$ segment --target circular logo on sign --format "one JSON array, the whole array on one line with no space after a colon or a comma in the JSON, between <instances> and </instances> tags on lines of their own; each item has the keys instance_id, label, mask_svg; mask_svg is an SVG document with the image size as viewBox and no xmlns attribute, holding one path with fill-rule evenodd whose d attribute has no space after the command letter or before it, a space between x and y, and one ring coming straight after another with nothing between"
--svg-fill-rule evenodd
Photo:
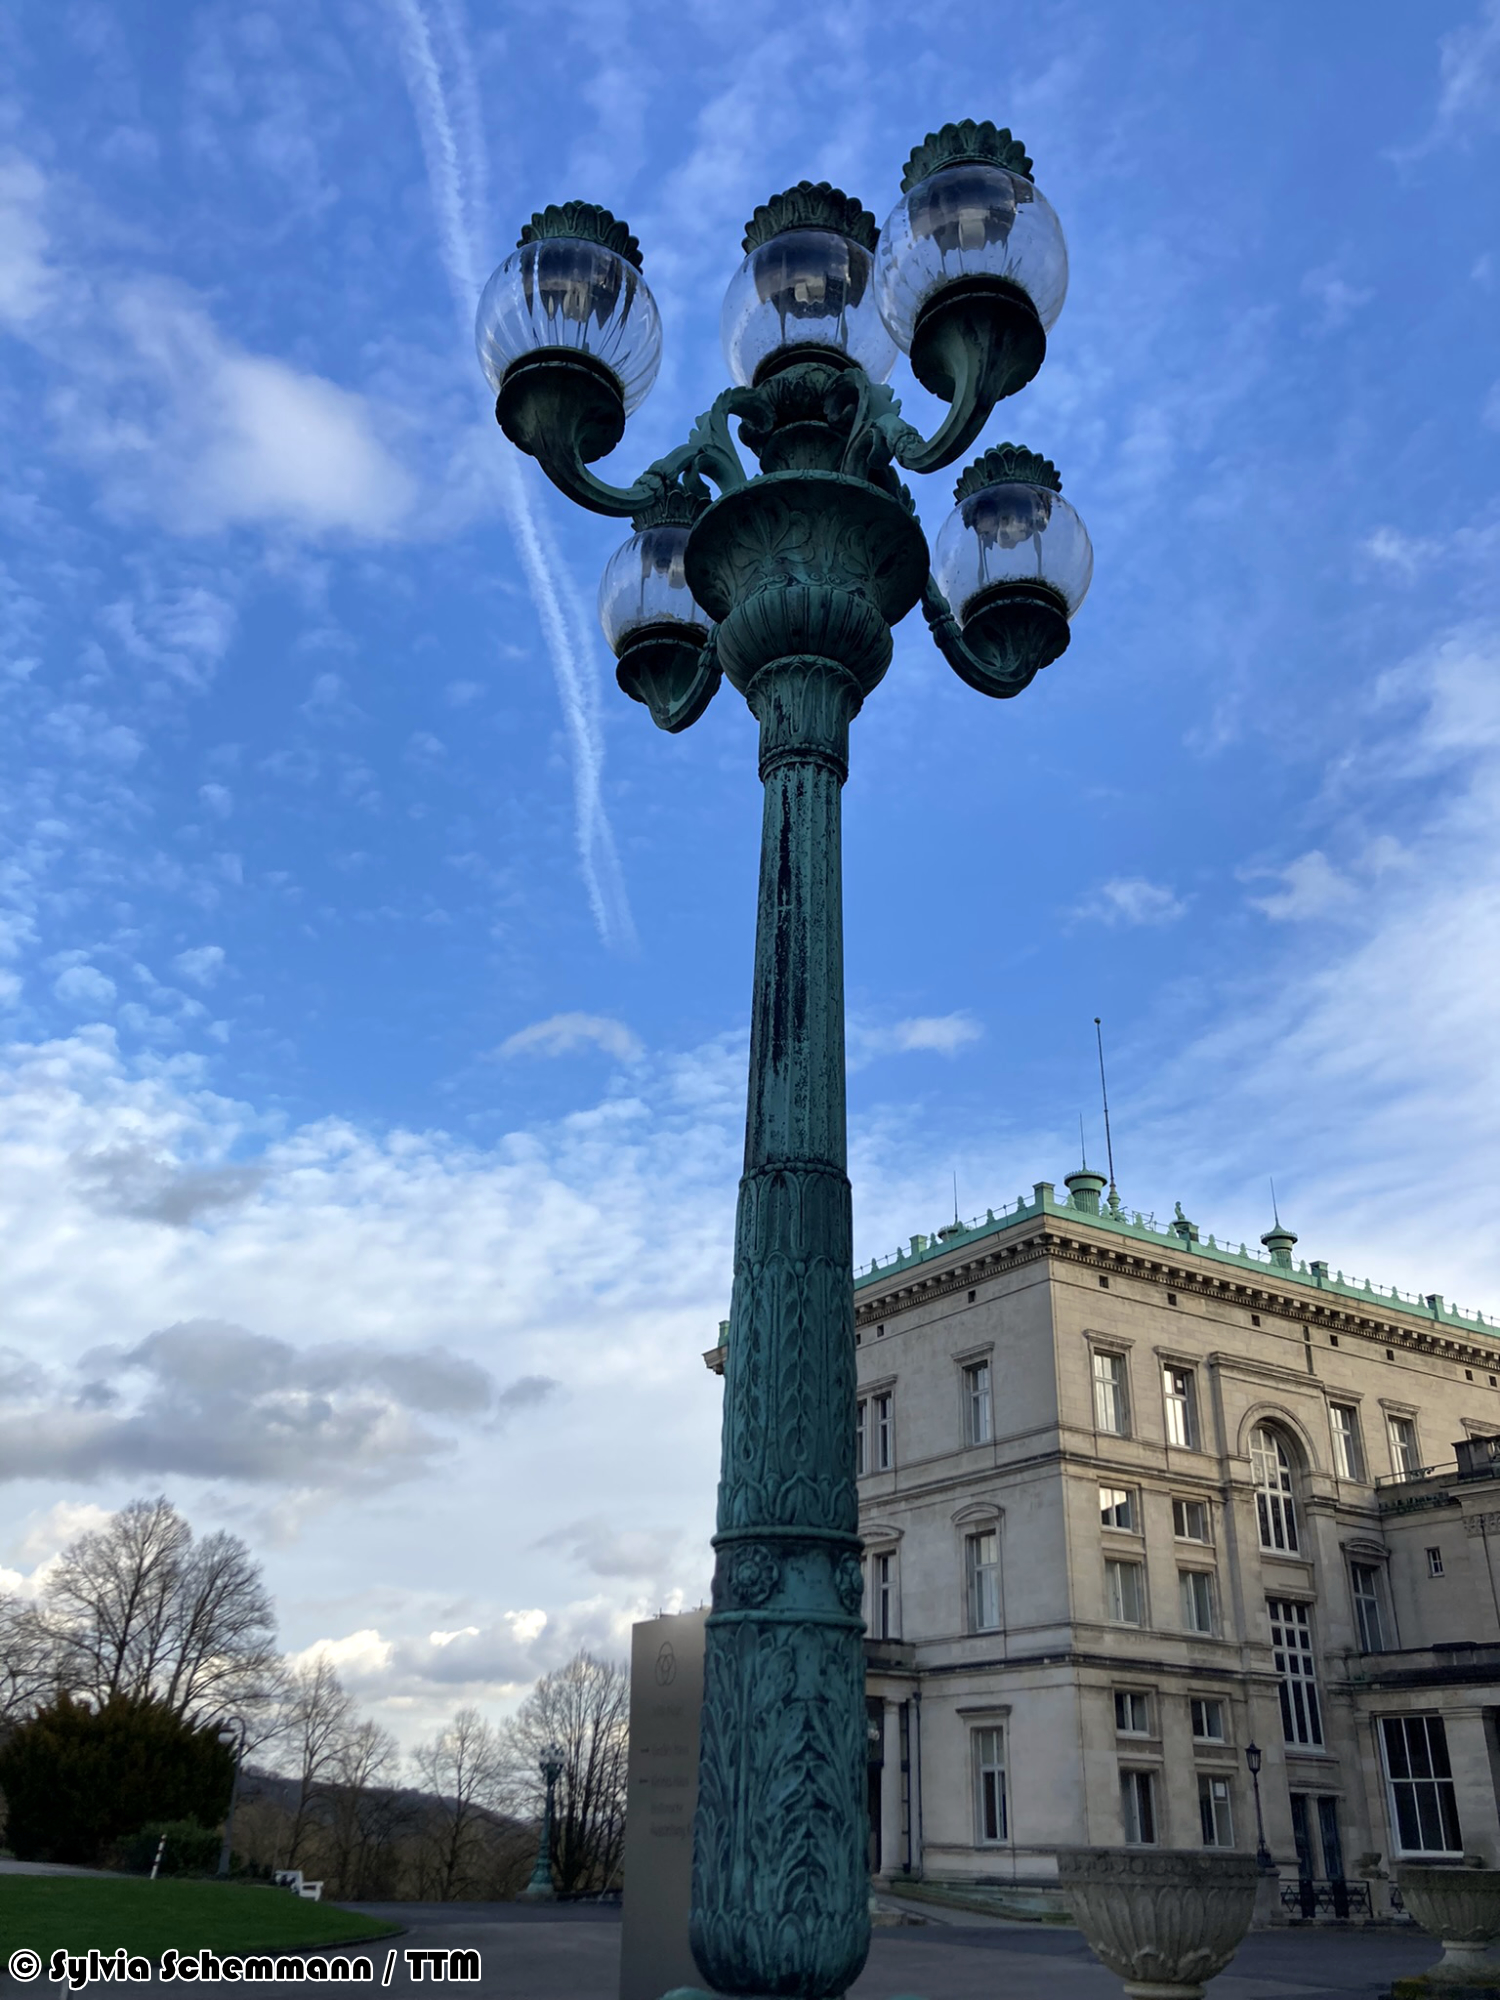
<instances>
[{"instance_id":1,"label":"circular logo on sign","mask_svg":"<svg viewBox=\"0 0 1500 2000\"><path fill-rule=\"evenodd\" d=\"M660 1688L669 1686L675 1681L677 1666L674 1651L669 1640L662 1644L655 1663L654 1674L656 1683Z\"/></svg>"}]
</instances>

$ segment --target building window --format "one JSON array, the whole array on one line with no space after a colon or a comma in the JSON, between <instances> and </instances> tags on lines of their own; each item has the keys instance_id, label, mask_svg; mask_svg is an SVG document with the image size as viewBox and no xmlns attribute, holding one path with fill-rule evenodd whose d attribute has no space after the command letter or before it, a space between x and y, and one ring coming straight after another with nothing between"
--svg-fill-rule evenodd
<instances>
[{"instance_id":1,"label":"building window","mask_svg":"<svg viewBox=\"0 0 1500 2000\"><path fill-rule=\"evenodd\" d=\"M1100 1431L1121 1435L1127 1435L1129 1418L1125 1358L1122 1354L1094 1350L1092 1359L1095 1427Z\"/></svg>"},{"instance_id":2,"label":"building window","mask_svg":"<svg viewBox=\"0 0 1500 2000\"><path fill-rule=\"evenodd\" d=\"M1453 1854L1463 1850L1443 1720L1435 1714L1381 1718L1380 1726L1395 1843L1399 1852Z\"/></svg>"},{"instance_id":3,"label":"building window","mask_svg":"<svg viewBox=\"0 0 1500 2000\"><path fill-rule=\"evenodd\" d=\"M1177 1539L1206 1544L1211 1541L1209 1506L1201 1500L1176 1498L1172 1502L1174 1533Z\"/></svg>"},{"instance_id":4,"label":"building window","mask_svg":"<svg viewBox=\"0 0 1500 2000\"><path fill-rule=\"evenodd\" d=\"M1280 1680L1280 1699L1284 1734L1287 1742L1321 1747L1323 1741L1308 1607L1303 1603L1268 1598L1274 1665Z\"/></svg>"},{"instance_id":5,"label":"building window","mask_svg":"<svg viewBox=\"0 0 1500 2000\"><path fill-rule=\"evenodd\" d=\"M1359 1436L1357 1411L1354 1406L1330 1405L1330 1423L1335 1470L1339 1477L1361 1482L1364 1478L1363 1460Z\"/></svg>"},{"instance_id":6,"label":"building window","mask_svg":"<svg viewBox=\"0 0 1500 2000\"><path fill-rule=\"evenodd\" d=\"M1196 1450L1198 1443L1195 1379L1191 1370L1166 1365L1163 1370L1163 1390L1165 1403L1167 1443Z\"/></svg>"},{"instance_id":7,"label":"building window","mask_svg":"<svg viewBox=\"0 0 1500 2000\"><path fill-rule=\"evenodd\" d=\"M999 1597L998 1533L992 1529L968 1535L965 1542L969 1629L976 1632L999 1629Z\"/></svg>"},{"instance_id":8,"label":"building window","mask_svg":"<svg viewBox=\"0 0 1500 2000\"><path fill-rule=\"evenodd\" d=\"M1361 1652L1379 1652L1386 1649L1387 1643L1382 1605L1381 1575L1377 1566L1356 1563L1351 1565L1352 1591Z\"/></svg>"},{"instance_id":9,"label":"building window","mask_svg":"<svg viewBox=\"0 0 1500 2000\"><path fill-rule=\"evenodd\" d=\"M1250 1444L1252 1475L1255 1484L1260 1543L1263 1549L1295 1552L1299 1547L1294 1504L1291 1465L1286 1449L1277 1433L1260 1426L1251 1433Z\"/></svg>"},{"instance_id":10,"label":"building window","mask_svg":"<svg viewBox=\"0 0 1500 2000\"><path fill-rule=\"evenodd\" d=\"M1225 1742L1224 1705L1220 1698L1190 1698L1191 1725L1193 1738L1199 1742Z\"/></svg>"},{"instance_id":11,"label":"building window","mask_svg":"<svg viewBox=\"0 0 1500 2000\"><path fill-rule=\"evenodd\" d=\"M1415 1477L1422 1469L1415 1421L1411 1417L1387 1414L1387 1430L1393 1472L1399 1477Z\"/></svg>"},{"instance_id":12,"label":"building window","mask_svg":"<svg viewBox=\"0 0 1500 2000\"><path fill-rule=\"evenodd\" d=\"M1145 1736L1150 1735L1150 1699L1145 1692L1117 1689L1114 1694L1116 1733Z\"/></svg>"},{"instance_id":13,"label":"building window","mask_svg":"<svg viewBox=\"0 0 1500 2000\"><path fill-rule=\"evenodd\" d=\"M1437 1547L1430 1547L1425 1550L1429 1576L1440 1579L1444 1574L1444 1563L1441 1549Z\"/></svg>"},{"instance_id":14,"label":"building window","mask_svg":"<svg viewBox=\"0 0 1500 2000\"><path fill-rule=\"evenodd\" d=\"M1233 1848L1234 1841L1229 1782L1226 1778L1200 1773L1198 1784L1202 1845L1206 1847Z\"/></svg>"},{"instance_id":15,"label":"building window","mask_svg":"<svg viewBox=\"0 0 1500 2000\"><path fill-rule=\"evenodd\" d=\"M869 1449L869 1408L867 1399L858 1399L856 1411L856 1475L863 1476L870 1470Z\"/></svg>"},{"instance_id":16,"label":"building window","mask_svg":"<svg viewBox=\"0 0 1500 2000\"><path fill-rule=\"evenodd\" d=\"M1102 1527L1132 1532L1136 1530L1134 1496L1132 1490L1101 1486L1099 1492L1101 1523Z\"/></svg>"},{"instance_id":17,"label":"building window","mask_svg":"<svg viewBox=\"0 0 1500 2000\"><path fill-rule=\"evenodd\" d=\"M1132 1845L1155 1845L1157 1841L1154 1773L1142 1770L1127 1770L1120 1773L1121 1801L1125 1843Z\"/></svg>"},{"instance_id":18,"label":"building window","mask_svg":"<svg viewBox=\"0 0 1500 2000\"><path fill-rule=\"evenodd\" d=\"M985 1361L966 1366L963 1371L966 1443L979 1446L992 1440L992 1412L990 1363Z\"/></svg>"},{"instance_id":19,"label":"building window","mask_svg":"<svg viewBox=\"0 0 1500 2000\"><path fill-rule=\"evenodd\" d=\"M1194 1633L1211 1634L1215 1629L1214 1580L1211 1573L1201 1570L1179 1570L1179 1578L1181 1610L1183 1629Z\"/></svg>"},{"instance_id":20,"label":"building window","mask_svg":"<svg viewBox=\"0 0 1500 2000\"><path fill-rule=\"evenodd\" d=\"M1105 1563L1107 1616L1113 1622L1135 1626L1143 1625L1145 1621L1144 1571L1140 1563L1128 1561L1110 1560Z\"/></svg>"},{"instance_id":21,"label":"building window","mask_svg":"<svg viewBox=\"0 0 1500 2000\"><path fill-rule=\"evenodd\" d=\"M878 1553L871 1556L867 1620L867 1628L870 1638L889 1639L899 1635L899 1619L897 1606L895 1557L889 1553Z\"/></svg>"},{"instance_id":22,"label":"building window","mask_svg":"<svg viewBox=\"0 0 1500 2000\"><path fill-rule=\"evenodd\" d=\"M1001 1726L976 1729L972 1732L978 1841L981 1845L1004 1842L1008 1837L1008 1823L1004 1755L1004 1732Z\"/></svg>"}]
</instances>

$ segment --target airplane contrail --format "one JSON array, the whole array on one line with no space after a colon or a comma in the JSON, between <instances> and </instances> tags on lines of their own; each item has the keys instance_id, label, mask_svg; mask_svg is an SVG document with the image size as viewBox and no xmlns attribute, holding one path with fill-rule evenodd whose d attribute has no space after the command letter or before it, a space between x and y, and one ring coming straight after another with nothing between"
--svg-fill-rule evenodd
<instances>
[{"instance_id":1,"label":"airplane contrail","mask_svg":"<svg viewBox=\"0 0 1500 2000\"><path fill-rule=\"evenodd\" d=\"M596 927L605 943L631 947L635 933L617 850L602 796L604 750L598 711L598 682L591 663L591 623L545 518L533 507L525 469L509 441L497 435L489 460L496 468L501 503L520 558L553 667L571 752L579 862ZM476 76L460 0L436 0L438 22L455 82L450 96L422 0L390 0L400 29L403 60L435 213L441 259L452 292L464 344L470 342L473 315L484 278L477 249L479 213L484 205L488 175Z\"/></svg>"}]
</instances>

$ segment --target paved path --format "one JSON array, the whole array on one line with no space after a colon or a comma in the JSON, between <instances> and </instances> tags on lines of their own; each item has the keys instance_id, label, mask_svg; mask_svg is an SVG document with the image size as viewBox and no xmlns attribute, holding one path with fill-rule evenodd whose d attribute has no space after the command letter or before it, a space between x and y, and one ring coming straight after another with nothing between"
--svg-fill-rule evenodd
<instances>
[{"instance_id":1,"label":"paved path","mask_svg":"<svg viewBox=\"0 0 1500 2000\"><path fill-rule=\"evenodd\" d=\"M410 1950L477 1949L483 1967L481 1983L431 1993L431 1979L423 1979L424 2000L458 2000L462 1991L507 2000L616 2000L620 1933L618 1910L585 1906L533 1908L511 1904L394 1904L358 1905L359 1909L406 1926L404 1936L359 1947L374 1960L378 1983L392 1948L399 1954L388 1991L408 1997L416 1986L404 1954ZM1119 1983L1094 1959L1078 1932L1062 1927L965 1921L876 1929L868 1964L848 2000L897 2000L900 1995L925 2000L1123 2000ZM1209 1985L1209 2000L1376 2000L1394 1977L1424 1969L1439 1956L1435 1942L1412 1930L1278 1930L1248 1937L1230 1969ZM58 1990L43 1979L24 1987L0 1971L0 1996L57 2000ZM130 1994L184 2000L189 1988L151 1984L132 1985ZM218 1983L210 1990L222 2000L226 1989Z\"/></svg>"}]
</instances>

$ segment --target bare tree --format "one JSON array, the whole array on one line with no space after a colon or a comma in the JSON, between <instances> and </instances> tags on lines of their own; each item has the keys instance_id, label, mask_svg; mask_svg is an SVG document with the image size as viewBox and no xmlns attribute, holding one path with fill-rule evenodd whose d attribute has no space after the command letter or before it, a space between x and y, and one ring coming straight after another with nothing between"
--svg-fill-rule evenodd
<instances>
[{"instance_id":1,"label":"bare tree","mask_svg":"<svg viewBox=\"0 0 1500 2000\"><path fill-rule=\"evenodd\" d=\"M40 1619L58 1655L63 1684L97 1702L119 1695L158 1698L180 1715L202 1715L216 1708L253 1708L266 1702L275 1686L274 1611L259 1570L240 1538L221 1531L195 1544L190 1524L165 1497L131 1502L101 1528L84 1533L64 1550L46 1586Z\"/></svg>"},{"instance_id":2,"label":"bare tree","mask_svg":"<svg viewBox=\"0 0 1500 2000\"><path fill-rule=\"evenodd\" d=\"M540 1820L546 1791L540 1773L542 1750L551 1742L562 1751L562 1773L557 1787L552 1859L560 1891L609 1888L618 1874L623 1849L629 1718L629 1673L624 1662L601 1661L582 1649L561 1668L542 1678L502 1732L505 1799L508 1809Z\"/></svg>"},{"instance_id":3,"label":"bare tree","mask_svg":"<svg viewBox=\"0 0 1500 2000\"><path fill-rule=\"evenodd\" d=\"M315 1818L315 1807L335 1781L356 1730L355 1705L326 1656L320 1654L288 1675L275 1733L283 1766L298 1783L297 1805L290 1821L284 1867L295 1868Z\"/></svg>"},{"instance_id":4,"label":"bare tree","mask_svg":"<svg viewBox=\"0 0 1500 2000\"><path fill-rule=\"evenodd\" d=\"M21 1720L51 1697L58 1683L58 1652L35 1607L16 1596L0 1596L0 1727Z\"/></svg>"},{"instance_id":5,"label":"bare tree","mask_svg":"<svg viewBox=\"0 0 1500 2000\"><path fill-rule=\"evenodd\" d=\"M458 1710L449 1726L412 1755L422 1785L430 1796L422 1870L422 1893L443 1901L456 1900L482 1886L499 1783L498 1742L494 1731L472 1706Z\"/></svg>"},{"instance_id":6,"label":"bare tree","mask_svg":"<svg viewBox=\"0 0 1500 2000\"><path fill-rule=\"evenodd\" d=\"M393 1733L368 1718L346 1733L335 1761L330 1851L338 1896L363 1901L382 1890L377 1876L385 1871L392 1835L407 1806L391 1785L399 1762L399 1747Z\"/></svg>"}]
</instances>

